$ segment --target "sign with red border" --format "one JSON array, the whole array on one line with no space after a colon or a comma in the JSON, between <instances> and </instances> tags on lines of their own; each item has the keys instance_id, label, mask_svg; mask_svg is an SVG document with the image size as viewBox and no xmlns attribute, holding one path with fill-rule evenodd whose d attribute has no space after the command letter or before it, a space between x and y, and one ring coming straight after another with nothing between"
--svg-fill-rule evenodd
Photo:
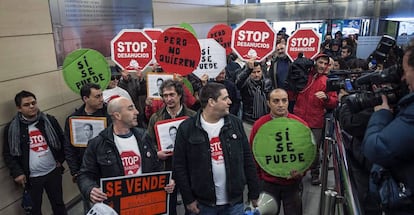
<instances>
[{"instance_id":1,"label":"sign with red border","mask_svg":"<svg viewBox=\"0 0 414 215\"><path fill-rule=\"evenodd\" d=\"M122 29L111 41L111 59L120 67L124 70L138 70L142 71L150 64L153 59L154 55L153 44L152 39L147 36L142 30L134 29Z\"/></svg>"},{"instance_id":2,"label":"sign with red border","mask_svg":"<svg viewBox=\"0 0 414 215\"><path fill-rule=\"evenodd\" d=\"M200 61L201 51L199 43L196 37L191 33L183 28L176 27L172 27L165 30L160 36L156 44L156 51L157 49L156 57L157 63L162 67L165 72L170 73L177 73L183 76L187 75L193 72L197 67Z\"/></svg>"},{"instance_id":3,"label":"sign with red border","mask_svg":"<svg viewBox=\"0 0 414 215\"><path fill-rule=\"evenodd\" d=\"M171 151L171 153L174 149L175 141L175 137L179 126L184 120L188 118L188 116L182 116L184 117L179 117L177 118L159 121L155 123L155 133L157 141L159 151Z\"/></svg>"},{"instance_id":4,"label":"sign with red border","mask_svg":"<svg viewBox=\"0 0 414 215\"><path fill-rule=\"evenodd\" d=\"M252 58L254 58L259 61L263 60L274 52L276 47L276 35L273 28L269 24L267 20L259 19L245 19L232 33L232 42L231 46L233 51L242 59L246 61Z\"/></svg>"},{"instance_id":5,"label":"sign with red border","mask_svg":"<svg viewBox=\"0 0 414 215\"><path fill-rule=\"evenodd\" d=\"M226 49L226 55L229 55L232 51L231 46L232 32L232 28L229 26L225 24L217 24L211 28L207 35L207 38L211 38L216 40L222 47Z\"/></svg>"},{"instance_id":6,"label":"sign with red border","mask_svg":"<svg viewBox=\"0 0 414 215\"><path fill-rule=\"evenodd\" d=\"M304 29L299 29L297 30L288 38L286 48L286 53L290 59L292 61L293 61L297 58L299 53L303 53L305 58L313 59L320 51L320 45L321 41L318 33L313 30L314 29L308 28L302 28Z\"/></svg>"}]
</instances>

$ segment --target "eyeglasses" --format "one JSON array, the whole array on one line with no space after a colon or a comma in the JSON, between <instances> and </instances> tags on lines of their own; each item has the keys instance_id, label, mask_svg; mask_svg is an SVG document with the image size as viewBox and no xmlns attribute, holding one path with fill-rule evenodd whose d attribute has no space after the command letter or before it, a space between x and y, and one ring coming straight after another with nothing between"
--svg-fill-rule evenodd
<instances>
[{"instance_id":1,"label":"eyeglasses","mask_svg":"<svg viewBox=\"0 0 414 215\"><path fill-rule=\"evenodd\" d=\"M117 76L111 76L111 80L116 80L114 79L119 80L120 80L121 76L119 75L115 75Z\"/></svg>"}]
</instances>

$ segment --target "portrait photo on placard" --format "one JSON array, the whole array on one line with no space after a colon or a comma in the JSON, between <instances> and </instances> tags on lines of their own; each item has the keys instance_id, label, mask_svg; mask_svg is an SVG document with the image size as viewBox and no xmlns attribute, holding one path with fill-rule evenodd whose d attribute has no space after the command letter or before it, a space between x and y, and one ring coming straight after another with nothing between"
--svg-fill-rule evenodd
<instances>
[{"instance_id":1,"label":"portrait photo on placard","mask_svg":"<svg viewBox=\"0 0 414 215\"><path fill-rule=\"evenodd\" d=\"M169 79L173 79L174 77L174 75L173 74L161 73L148 73L147 76L147 97L153 97L151 98L161 99L161 94L160 96L159 88L164 81Z\"/></svg>"},{"instance_id":2,"label":"portrait photo on placard","mask_svg":"<svg viewBox=\"0 0 414 215\"><path fill-rule=\"evenodd\" d=\"M107 127L106 117L78 117L74 116L69 119L70 130L70 134L71 142L74 146L79 147L86 147L89 140L95 137L103 130Z\"/></svg>"},{"instance_id":3,"label":"portrait photo on placard","mask_svg":"<svg viewBox=\"0 0 414 215\"><path fill-rule=\"evenodd\" d=\"M187 116L177 118L159 121L155 124L155 132L157 140L158 145L158 149L161 151L172 151L174 150L175 140L177 132L179 126L184 120L188 118Z\"/></svg>"}]
</instances>

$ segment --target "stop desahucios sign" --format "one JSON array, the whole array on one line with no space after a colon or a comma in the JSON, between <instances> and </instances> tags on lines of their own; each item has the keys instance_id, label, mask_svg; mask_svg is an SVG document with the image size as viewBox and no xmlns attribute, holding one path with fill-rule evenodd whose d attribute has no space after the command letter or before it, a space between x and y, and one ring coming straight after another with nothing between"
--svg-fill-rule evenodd
<instances>
[{"instance_id":1,"label":"stop desahucios sign","mask_svg":"<svg viewBox=\"0 0 414 215\"><path fill-rule=\"evenodd\" d=\"M125 70L142 70L149 65L152 60L154 56L153 46L153 42L142 30L134 29L122 29L111 41L111 59L120 67Z\"/></svg>"},{"instance_id":2,"label":"stop desahucios sign","mask_svg":"<svg viewBox=\"0 0 414 215\"><path fill-rule=\"evenodd\" d=\"M312 29L308 28L303 28L305 29L299 29L297 30L288 38L286 52L289 58L293 61L297 58L299 53L303 53L305 57L311 59L317 55L320 51L320 39L319 34Z\"/></svg>"},{"instance_id":3,"label":"stop desahucios sign","mask_svg":"<svg viewBox=\"0 0 414 215\"><path fill-rule=\"evenodd\" d=\"M273 29L266 20L258 19L247 19L238 26L238 27L233 30L232 35L232 48L235 53L242 59L247 61L251 58L255 58L255 59L260 61L264 59L275 51L275 46L276 42L275 33Z\"/></svg>"}]
</instances>

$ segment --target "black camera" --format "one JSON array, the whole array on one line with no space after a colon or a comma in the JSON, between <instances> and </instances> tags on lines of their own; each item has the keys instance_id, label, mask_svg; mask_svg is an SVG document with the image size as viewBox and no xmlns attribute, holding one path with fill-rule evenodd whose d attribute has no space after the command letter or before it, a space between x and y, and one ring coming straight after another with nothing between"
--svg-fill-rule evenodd
<instances>
[{"instance_id":1,"label":"black camera","mask_svg":"<svg viewBox=\"0 0 414 215\"><path fill-rule=\"evenodd\" d=\"M331 70L331 74L328 77L326 84L326 90L329 92L335 91L338 92L342 89L349 93L354 93L360 91L358 90L363 90L360 85L358 85L355 81L356 77L357 77L367 72L341 70Z\"/></svg>"},{"instance_id":2,"label":"black camera","mask_svg":"<svg viewBox=\"0 0 414 215\"><path fill-rule=\"evenodd\" d=\"M346 97L345 101L348 105L352 112L358 112L362 110L367 108L376 106L381 104L382 100L381 95L385 95L388 99L388 103L391 105L395 105L404 95L408 93L408 89L405 83L401 82L402 68L398 65L394 65L382 71L377 72L373 72L362 76L356 79L355 83L360 86L366 86L365 89L358 92L350 95ZM370 90L371 86L375 84L378 88L375 90Z\"/></svg>"}]
</instances>

